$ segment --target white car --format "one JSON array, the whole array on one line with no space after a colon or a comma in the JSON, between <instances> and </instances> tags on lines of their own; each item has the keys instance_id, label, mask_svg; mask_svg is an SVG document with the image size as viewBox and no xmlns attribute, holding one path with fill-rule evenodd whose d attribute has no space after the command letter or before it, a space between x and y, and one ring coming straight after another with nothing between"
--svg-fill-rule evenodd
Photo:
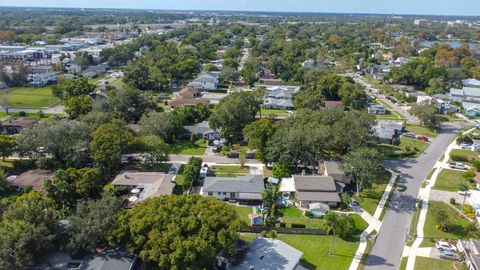
<instances>
[{"instance_id":1,"label":"white car","mask_svg":"<svg viewBox=\"0 0 480 270\"><path fill-rule=\"evenodd\" d=\"M454 246L446 242L442 241L437 241L435 245L437 248L439 250L444 253L446 252L455 253L457 252L457 248Z\"/></svg>"},{"instance_id":2,"label":"white car","mask_svg":"<svg viewBox=\"0 0 480 270\"><path fill-rule=\"evenodd\" d=\"M440 251L439 257L442 259L451 260L455 261L459 260L459 258L456 253L445 251L446 252Z\"/></svg>"},{"instance_id":3,"label":"white car","mask_svg":"<svg viewBox=\"0 0 480 270\"><path fill-rule=\"evenodd\" d=\"M471 193L468 191L457 191L458 194L463 196L464 195L469 196Z\"/></svg>"},{"instance_id":4,"label":"white car","mask_svg":"<svg viewBox=\"0 0 480 270\"><path fill-rule=\"evenodd\" d=\"M450 168L455 169L464 170L468 170L469 168L470 167L462 163L458 163L458 162L456 163L450 163L449 166Z\"/></svg>"},{"instance_id":5,"label":"white car","mask_svg":"<svg viewBox=\"0 0 480 270\"><path fill-rule=\"evenodd\" d=\"M471 144L463 143L461 145L460 143L460 148L465 149L471 149L472 145Z\"/></svg>"}]
</instances>

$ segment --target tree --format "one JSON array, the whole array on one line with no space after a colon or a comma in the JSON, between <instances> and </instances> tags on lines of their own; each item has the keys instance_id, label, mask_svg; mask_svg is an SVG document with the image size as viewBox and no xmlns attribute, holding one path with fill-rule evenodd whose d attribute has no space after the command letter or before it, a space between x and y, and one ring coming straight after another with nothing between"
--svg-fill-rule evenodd
<instances>
[{"instance_id":1,"label":"tree","mask_svg":"<svg viewBox=\"0 0 480 270\"><path fill-rule=\"evenodd\" d=\"M137 122L144 114L155 110L156 106L152 100L152 98L146 94L139 91L139 90L129 87L125 87L118 90L108 92L108 99L106 100L97 101L94 105L94 110L97 111L107 112L112 114L114 118L122 119L128 122Z\"/></svg>"},{"instance_id":2,"label":"tree","mask_svg":"<svg viewBox=\"0 0 480 270\"><path fill-rule=\"evenodd\" d=\"M357 197L360 193L360 190L365 186L369 186L373 183L379 182L384 180L384 174L385 170L381 164L380 156L377 150L372 148L360 148L350 152L343 157L344 162L341 166L345 173L350 174L353 178L356 183L357 191L356 189Z\"/></svg>"},{"instance_id":3,"label":"tree","mask_svg":"<svg viewBox=\"0 0 480 270\"><path fill-rule=\"evenodd\" d=\"M324 219L325 223L324 224L325 230L326 228L327 233L332 233L332 239L329 251L329 256L332 256L333 254L334 241L335 239L336 234L336 230L339 225L339 222L338 217L335 213L331 212L329 212L325 215Z\"/></svg>"},{"instance_id":4,"label":"tree","mask_svg":"<svg viewBox=\"0 0 480 270\"><path fill-rule=\"evenodd\" d=\"M227 83L238 80L239 75L237 70L236 68L227 66L227 67L222 68L222 69L219 74L219 80L225 83Z\"/></svg>"},{"instance_id":5,"label":"tree","mask_svg":"<svg viewBox=\"0 0 480 270\"><path fill-rule=\"evenodd\" d=\"M459 191L463 192L462 213L464 210L466 198L468 195L469 189L470 191L470 186L467 181L464 181L459 184ZM469 179L471 179L470 177Z\"/></svg>"},{"instance_id":6,"label":"tree","mask_svg":"<svg viewBox=\"0 0 480 270\"><path fill-rule=\"evenodd\" d=\"M188 162L184 167L182 174L183 175L185 180L183 186L184 190L189 190L194 181L198 179L200 171L203 161L201 158L194 157L190 157L189 161Z\"/></svg>"},{"instance_id":7,"label":"tree","mask_svg":"<svg viewBox=\"0 0 480 270\"><path fill-rule=\"evenodd\" d=\"M221 129L222 135L229 140L236 141L241 138L242 132L246 125L254 121L257 114L260 108L259 103L253 94L248 92L241 92L232 94L221 100L219 104L216 107L214 112L210 115L209 122L210 126L214 129L217 130Z\"/></svg>"},{"instance_id":8,"label":"tree","mask_svg":"<svg viewBox=\"0 0 480 270\"><path fill-rule=\"evenodd\" d=\"M146 155L146 162L153 164L156 164L160 162L168 160L169 147L162 139L157 136L153 135L147 135L140 138L142 145L142 150Z\"/></svg>"},{"instance_id":9,"label":"tree","mask_svg":"<svg viewBox=\"0 0 480 270\"><path fill-rule=\"evenodd\" d=\"M8 115L9 113L9 99L7 94L5 93L0 95L0 106L4 109L6 114Z\"/></svg>"},{"instance_id":10,"label":"tree","mask_svg":"<svg viewBox=\"0 0 480 270\"><path fill-rule=\"evenodd\" d=\"M164 267L174 270L184 269L188 270L210 268L211 264L215 257L221 250L230 248L238 236L237 230L241 227L241 223L233 207L215 198L195 195L187 196L163 196L147 199L134 206L133 210L121 213L116 224L110 234L110 241L113 246L121 244L125 245L130 253L139 255L142 260L149 261L157 264L160 268Z\"/></svg>"},{"instance_id":11,"label":"tree","mask_svg":"<svg viewBox=\"0 0 480 270\"><path fill-rule=\"evenodd\" d=\"M252 57L251 57L249 58L248 58L244 65L242 72L243 82L247 85L251 87L253 86L256 81L258 81L258 74L260 70L261 64L258 60Z\"/></svg>"},{"instance_id":12,"label":"tree","mask_svg":"<svg viewBox=\"0 0 480 270\"><path fill-rule=\"evenodd\" d=\"M262 194L262 199L264 207L270 210L275 202L276 188L275 184L267 183L264 190Z\"/></svg>"},{"instance_id":13,"label":"tree","mask_svg":"<svg viewBox=\"0 0 480 270\"><path fill-rule=\"evenodd\" d=\"M90 144L90 148L92 151L94 160L98 166L106 172L111 173L120 167L121 163L121 154L127 147L133 136L132 134L118 125L114 124L104 124L96 129L92 134L92 141Z\"/></svg>"},{"instance_id":14,"label":"tree","mask_svg":"<svg viewBox=\"0 0 480 270\"><path fill-rule=\"evenodd\" d=\"M0 156L1 156L3 161L5 161L5 158L9 156L13 153L13 149L15 146L15 141L13 140L8 136L0 136Z\"/></svg>"},{"instance_id":15,"label":"tree","mask_svg":"<svg viewBox=\"0 0 480 270\"><path fill-rule=\"evenodd\" d=\"M65 100L65 111L69 116L71 119L75 119L90 112L92 110L93 106L93 101L91 97L87 95L83 95L76 97L72 97Z\"/></svg>"},{"instance_id":16,"label":"tree","mask_svg":"<svg viewBox=\"0 0 480 270\"><path fill-rule=\"evenodd\" d=\"M243 131L244 136L247 141L250 148L253 149L258 149L261 156L261 158L264 162L268 161L265 158L265 154L267 143L272 137L275 133L276 129L276 123L269 119L264 118L259 120L258 120L246 125Z\"/></svg>"},{"instance_id":17,"label":"tree","mask_svg":"<svg viewBox=\"0 0 480 270\"><path fill-rule=\"evenodd\" d=\"M100 199L96 200L90 200L80 201L77 205L74 214L68 217L68 223L66 227L66 232L68 236L67 250L72 254L93 253L97 247L108 245L108 233L116 220L117 213L119 213L122 208L123 199L107 193L104 193Z\"/></svg>"},{"instance_id":18,"label":"tree","mask_svg":"<svg viewBox=\"0 0 480 270\"><path fill-rule=\"evenodd\" d=\"M75 59L75 63L79 65L82 69L84 69L88 67L94 63L94 60L92 55L85 51L81 52L76 53Z\"/></svg>"},{"instance_id":19,"label":"tree","mask_svg":"<svg viewBox=\"0 0 480 270\"><path fill-rule=\"evenodd\" d=\"M178 134L182 127L182 123L174 118L172 113L160 112L151 112L146 114L141 118L139 123L142 127L142 131L146 134L149 134L158 136L167 142L173 141L174 136Z\"/></svg>"},{"instance_id":20,"label":"tree","mask_svg":"<svg viewBox=\"0 0 480 270\"><path fill-rule=\"evenodd\" d=\"M279 179L284 178L286 178L291 176L291 171L289 167L284 165L279 164L275 164L272 169L273 176Z\"/></svg>"},{"instance_id":21,"label":"tree","mask_svg":"<svg viewBox=\"0 0 480 270\"><path fill-rule=\"evenodd\" d=\"M61 121L49 120L42 123L42 125L37 125L31 128L23 129L16 139L19 152L23 155L27 155L35 159L43 156L46 154L50 155L53 165L58 168L77 167L82 167L85 163L88 157L88 152L87 150L90 139L89 129L87 125L74 121Z\"/></svg>"},{"instance_id":22,"label":"tree","mask_svg":"<svg viewBox=\"0 0 480 270\"><path fill-rule=\"evenodd\" d=\"M96 86L89 82L88 78L84 77L78 77L80 78L62 80L58 83L52 87L52 93L57 97L63 100L68 98L81 96L84 95L90 95L95 90Z\"/></svg>"},{"instance_id":23,"label":"tree","mask_svg":"<svg viewBox=\"0 0 480 270\"><path fill-rule=\"evenodd\" d=\"M438 119L435 115L438 111L438 109L435 104L436 103L430 102L425 102L421 103L417 103L413 104L410 110L410 113L416 116L420 119L421 123L421 125L425 125L434 128L435 128L439 125Z\"/></svg>"}]
</instances>

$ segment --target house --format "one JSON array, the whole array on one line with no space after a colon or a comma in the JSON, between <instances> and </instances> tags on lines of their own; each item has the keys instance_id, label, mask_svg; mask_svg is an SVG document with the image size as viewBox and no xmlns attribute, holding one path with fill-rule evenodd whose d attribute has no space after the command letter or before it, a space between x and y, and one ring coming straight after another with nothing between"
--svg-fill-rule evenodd
<instances>
[{"instance_id":1,"label":"house","mask_svg":"<svg viewBox=\"0 0 480 270\"><path fill-rule=\"evenodd\" d=\"M335 109L344 110L345 107L341 101L325 101L324 103L324 107L327 109Z\"/></svg>"},{"instance_id":2,"label":"house","mask_svg":"<svg viewBox=\"0 0 480 270\"><path fill-rule=\"evenodd\" d=\"M225 250L218 254L215 260L214 269L219 270L269 270L273 269L278 270L285 270L304 269L302 268L298 268L303 253L280 240L274 240L262 237L258 237L249 244L243 241L236 243L233 256Z\"/></svg>"},{"instance_id":3,"label":"house","mask_svg":"<svg viewBox=\"0 0 480 270\"><path fill-rule=\"evenodd\" d=\"M378 121L377 125L373 127L375 136L379 141L381 143L392 144L397 140L399 139L403 129L403 123L401 122L379 121Z\"/></svg>"},{"instance_id":4,"label":"house","mask_svg":"<svg viewBox=\"0 0 480 270\"><path fill-rule=\"evenodd\" d=\"M467 267L467 269L472 270L479 270L480 268L480 240L476 239L471 239L469 240L459 240L457 243L457 247L459 251L459 252L463 253L464 261Z\"/></svg>"},{"instance_id":5,"label":"house","mask_svg":"<svg viewBox=\"0 0 480 270\"><path fill-rule=\"evenodd\" d=\"M467 102L462 102L462 105L464 113L466 116L472 118L480 116L480 104Z\"/></svg>"},{"instance_id":6,"label":"house","mask_svg":"<svg viewBox=\"0 0 480 270\"><path fill-rule=\"evenodd\" d=\"M467 102L476 103L480 103L480 88L474 87L464 87L461 89L454 88L450 89L450 95L453 101Z\"/></svg>"},{"instance_id":7,"label":"house","mask_svg":"<svg viewBox=\"0 0 480 270\"><path fill-rule=\"evenodd\" d=\"M113 250L110 250L93 255L89 255L83 260L78 269L79 270L132 270L136 269L137 261L137 257L129 254L125 251L121 249L117 249Z\"/></svg>"},{"instance_id":8,"label":"house","mask_svg":"<svg viewBox=\"0 0 480 270\"><path fill-rule=\"evenodd\" d=\"M200 191L200 195L207 196L212 196L218 199L223 200L255 201L262 201L262 194L264 190L264 183L262 175L244 175L246 176L228 177L205 177L204 184Z\"/></svg>"},{"instance_id":9,"label":"house","mask_svg":"<svg viewBox=\"0 0 480 270\"><path fill-rule=\"evenodd\" d=\"M197 77L197 78L188 84L189 87L193 87L197 89L212 90L216 90L218 86L219 81L218 80L218 72L201 72Z\"/></svg>"},{"instance_id":10,"label":"house","mask_svg":"<svg viewBox=\"0 0 480 270\"><path fill-rule=\"evenodd\" d=\"M27 76L28 85L36 87L40 87L44 86L49 83L54 82L57 80L57 76L52 67L48 66L33 66L35 67L30 67L30 72Z\"/></svg>"},{"instance_id":11,"label":"house","mask_svg":"<svg viewBox=\"0 0 480 270\"><path fill-rule=\"evenodd\" d=\"M42 192L43 186L44 181L53 177L53 172L47 170L37 169L35 170L30 170L25 172L18 176L10 176L7 180L11 187L16 187L19 189L23 189L27 187L31 187L34 191Z\"/></svg>"},{"instance_id":12,"label":"house","mask_svg":"<svg viewBox=\"0 0 480 270\"><path fill-rule=\"evenodd\" d=\"M185 126L184 128L186 137L187 136L191 136L191 134L196 134L194 135L198 138L203 138L206 140L218 140L221 138L220 133L215 131L209 127L209 123L206 121L203 122L192 126Z\"/></svg>"},{"instance_id":13,"label":"house","mask_svg":"<svg viewBox=\"0 0 480 270\"><path fill-rule=\"evenodd\" d=\"M294 105L292 101L292 100L281 99L265 98L263 104L264 108L266 109L285 110L292 110L294 109Z\"/></svg>"},{"instance_id":14,"label":"house","mask_svg":"<svg viewBox=\"0 0 480 270\"><path fill-rule=\"evenodd\" d=\"M107 72L108 65L107 63L103 63L98 65L90 67L84 70L81 74L83 76L89 78L94 78L102 75Z\"/></svg>"},{"instance_id":15,"label":"house","mask_svg":"<svg viewBox=\"0 0 480 270\"><path fill-rule=\"evenodd\" d=\"M385 109L384 105L380 104L368 104L367 106L367 110L368 114L380 115L384 115L386 113L386 109Z\"/></svg>"},{"instance_id":16,"label":"house","mask_svg":"<svg viewBox=\"0 0 480 270\"><path fill-rule=\"evenodd\" d=\"M462 85L465 87L478 88L480 88L480 80L475 79L471 78L470 79L466 79L462 81Z\"/></svg>"},{"instance_id":17,"label":"house","mask_svg":"<svg viewBox=\"0 0 480 270\"><path fill-rule=\"evenodd\" d=\"M147 198L173 194L173 190L175 186L173 179L174 175L157 172L155 172L121 171L115 178L112 183L115 187L126 187L130 192L130 196L126 205L127 208Z\"/></svg>"},{"instance_id":18,"label":"house","mask_svg":"<svg viewBox=\"0 0 480 270\"><path fill-rule=\"evenodd\" d=\"M4 134L9 134L11 135L20 133L23 129L30 127L38 123L39 121L38 119L20 118L16 119L15 119L5 122L2 123L2 128L1 133Z\"/></svg>"},{"instance_id":19,"label":"house","mask_svg":"<svg viewBox=\"0 0 480 270\"><path fill-rule=\"evenodd\" d=\"M323 173L324 175L332 177L335 181L341 182L345 184L350 184L351 182L351 177L347 176L347 175L340 167L341 163L337 161L324 161L323 164Z\"/></svg>"},{"instance_id":20,"label":"house","mask_svg":"<svg viewBox=\"0 0 480 270\"><path fill-rule=\"evenodd\" d=\"M209 105L209 101L201 98L199 98L201 94L196 88L190 87L186 87L179 91L174 99L169 102L170 107L189 106L195 106L199 104Z\"/></svg>"},{"instance_id":21,"label":"house","mask_svg":"<svg viewBox=\"0 0 480 270\"><path fill-rule=\"evenodd\" d=\"M302 63L302 67L305 68L312 68L316 66L316 61L312 59L309 59L307 60Z\"/></svg>"},{"instance_id":22,"label":"house","mask_svg":"<svg viewBox=\"0 0 480 270\"><path fill-rule=\"evenodd\" d=\"M332 206L336 206L341 202L340 195L343 191L345 184L335 181L333 177L324 175L323 176L313 175L306 176L304 175L295 175L291 178L283 179L281 184L280 191L288 196L290 200L297 200L300 204L298 205L302 208L308 209L310 204L315 203L320 203Z\"/></svg>"}]
</instances>

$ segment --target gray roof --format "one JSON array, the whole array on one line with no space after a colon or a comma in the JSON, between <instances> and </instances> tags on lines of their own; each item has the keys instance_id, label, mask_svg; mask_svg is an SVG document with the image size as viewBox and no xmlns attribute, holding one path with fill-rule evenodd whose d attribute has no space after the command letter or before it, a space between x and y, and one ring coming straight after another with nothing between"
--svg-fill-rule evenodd
<instances>
[{"instance_id":1,"label":"gray roof","mask_svg":"<svg viewBox=\"0 0 480 270\"><path fill-rule=\"evenodd\" d=\"M286 89L275 89L271 91L269 91L267 92L266 97L270 98L279 99L292 99L292 95L290 91Z\"/></svg>"},{"instance_id":2,"label":"gray roof","mask_svg":"<svg viewBox=\"0 0 480 270\"><path fill-rule=\"evenodd\" d=\"M465 95L464 94L464 93L462 89L452 88L450 90L450 95L461 96Z\"/></svg>"},{"instance_id":3,"label":"gray roof","mask_svg":"<svg viewBox=\"0 0 480 270\"><path fill-rule=\"evenodd\" d=\"M274 269L279 270L294 270L298 264L302 256L302 252L279 240L274 240L258 237L248 246L248 250L244 259L240 264L231 268L233 270L249 270L253 269L258 270L270 270Z\"/></svg>"},{"instance_id":4,"label":"gray roof","mask_svg":"<svg viewBox=\"0 0 480 270\"><path fill-rule=\"evenodd\" d=\"M343 170L340 169L340 167L341 163L337 161L325 161L324 163L326 171L329 173L327 174L345 174Z\"/></svg>"},{"instance_id":5,"label":"gray roof","mask_svg":"<svg viewBox=\"0 0 480 270\"><path fill-rule=\"evenodd\" d=\"M126 251L120 250L110 250L105 252L94 255L87 256L82 262L80 266L79 265L79 270L128 270L132 269L132 265L136 262L136 257L128 254Z\"/></svg>"},{"instance_id":6,"label":"gray roof","mask_svg":"<svg viewBox=\"0 0 480 270\"><path fill-rule=\"evenodd\" d=\"M301 201L306 201L327 202L341 202L341 200L339 194L335 192L321 192L317 191L313 192L309 192L297 191L296 194L296 198Z\"/></svg>"},{"instance_id":7,"label":"gray roof","mask_svg":"<svg viewBox=\"0 0 480 270\"><path fill-rule=\"evenodd\" d=\"M480 85L480 80L475 79L471 78L470 79L466 79L462 81L462 84L465 86L474 86L479 87Z\"/></svg>"},{"instance_id":8,"label":"gray roof","mask_svg":"<svg viewBox=\"0 0 480 270\"><path fill-rule=\"evenodd\" d=\"M256 193L262 193L264 189L264 183L262 175L244 175L246 176L228 177L206 177L204 182L203 189L204 192L233 192Z\"/></svg>"},{"instance_id":9,"label":"gray roof","mask_svg":"<svg viewBox=\"0 0 480 270\"><path fill-rule=\"evenodd\" d=\"M294 106L294 105L292 101L293 100L283 99L265 98L264 101L264 105L267 106L271 106L288 107L293 108Z\"/></svg>"},{"instance_id":10,"label":"gray roof","mask_svg":"<svg viewBox=\"0 0 480 270\"><path fill-rule=\"evenodd\" d=\"M183 128L189 132L189 133L198 134L204 134L214 133L215 131L209 127L209 123L207 122L203 122L192 126L186 126Z\"/></svg>"},{"instance_id":11,"label":"gray roof","mask_svg":"<svg viewBox=\"0 0 480 270\"><path fill-rule=\"evenodd\" d=\"M396 134L396 132L401 131L403 128L403 123L399 122L379 121L375 127L374 125L375 134L378 138L385 139L392 139Z\"/></svg>"},{"instance_id":12,"label":"gray roof","mask_svg":"<svg viewBox=\"0 0 480 270\"><path fill-rule=\"evenodd\" d=\"M296 191L319 191L336 192L337 190L334 179L329 176L318 176L314 175L310 176L295 175L293 176L295 184Z\"/></svg>"},{"instance_id":13,"label":"gray roof","mask_svg":"<svg viewBox=\"0 0 480 270\"><path fill-rule=\"evenodd\" d=\"M460 96L475 97L480 97L480 88L472 87L463 87L462 89L458 89L454 88L450 89L450 95Z\"/></svg>"}]
</instances>

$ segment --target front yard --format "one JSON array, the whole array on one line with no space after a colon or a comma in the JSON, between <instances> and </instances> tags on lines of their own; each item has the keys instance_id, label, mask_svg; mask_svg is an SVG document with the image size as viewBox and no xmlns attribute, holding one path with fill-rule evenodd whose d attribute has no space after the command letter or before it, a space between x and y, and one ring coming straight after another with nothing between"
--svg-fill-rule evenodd
<instances>
[{"instance_id":1,"label":"front yard","mask_svg":"<svg viewBox=\"0 0 480 270\"><path fill-rule=\"evenodd\" d=\"M454 266L454 262L446 260L430 258L423 257L417 256L415 260L415 264L414 269L417 270L433 269L438 270L451 270L456 269Z\"/></svg>"},{"instance_id":2,"label":"front yard","mask_svg":"<svg viewBox=\"0 0 480 270\"><path fill-rule=\"evenodd\" d=\"M465 239L469 237L469 235L465 228L471 223L457 214L458 213L451 207L445 203L441 202L433 201L429 201L428 210L425 224L424 229L424 234L425 238L423 241L422 246L434 246L434 241L442 239L445 240L450 240ZM447 231L442 231L438 229L437 230L437 226L439 215L435 213L444 212L446 215L443 220L447 219L449 223L449 227Z\"/></svg>"},{"instance_id":3,"label":"front yard","mask_svg":"<svg viewBox=\"0 0 480 270\"><path fill-rule=\"evenodd\" d=\"M51 87L48 86L36 88L34 87L17 87L6 90L10 107L13 108L41 109L48 107L53 107L60 104L60 100L56 97L53 96Z\"/></svg>"},{"instance_id":4,"label":"front yard","mask_svg":"<svg viewBox=\"0 0 480 270\"><path fill-rule=\"evenodd\" d=\"M286 234L282 234L277 237L281 240L304 253L301 261L302 265L311 270L339 270L348 269L353 259L359 244L359 242L348 242L336 236L332 256L328 256L331 243L331 236L321 235L306 235Z\"/></svg>"},{"instance_id":5,"label":"front yard","mask_svg":"<svg viewBox=\"0 0 480 270\"><path fill-rule=\"evenodd\" d=\"M379 203L386 188L387 184L388 183L382 183L378 184L373 184L371 189L364 189L360 195L361 196L354 196L354 198L360 205L363 209L369 213L369 214L374 215L374 214Z\"/></svg>"},{"instance_id":6,"label":"front yard","mask_svg":"<svg viewBox=\"0 0 480 270\"><path fill-rule=\"evenodd\" d=\"M438 134L438 132L432 130L426 127L417 125L410 124L406 124L404 129L416 135L419 135L428 137L433 138L437 136Z\"/></svg>"},{"instance_id":7,"label":"front yard","mask_svg":"<svg viewBox=\"0 0 480 270\"><path fill-rule=\"evenodd\" d=\"M479 159L479 157L478 153L470 150L462 149L453 149L450 154L450 158L451 158L450 162L464 162L471 163L475 160Z\"/></svg>"},{"instance_id":8,"label":"front yard","mask_svg":"<svg viewBox=\"0 0 480 270\"><path fill-rule=\"evenodd\" d=\"M233 177L245 175L249 173L249 167L247 166L243 167L239 166L230 166L214 165L212 168L211 172L214 176L219 177Z\"/></svg>"},{"instance_id":9,"label":"front yard","mask_svg":"<svg viewBox=\"0 0 480 270\"><path fill-rule=\"evenodd\" d=\"M425 151L429 144L426 142L412 138L402 136L399 142L397 142L393 145L385 144L380 145L380 150L387 158L394 159L402 158L411 157L415 158Z\"/></svg>"},{"instance_id":10,"label":"front yard","mask_svg":"<svg viewBox=\"0 0 480 270\"><path fill-rule=\"evenodd\" d=\"M446 169L442 169L437 178L435 184L434 189L442 190L447 191L454 191L452 192L458 191L459 184L463 182L464 180L463 175L466 171L461 171Z\"/></svg>"},{"instance_id":11,"label":"front yard","mask_svg":"<svg viewBox=\"0 0 480 270\"><path fill-rule=\"evenodd\" d=\"M180 155L202 155L205 153L207 146L207 142L203 139L199 139L192 145L189 140L178 140L173 144L170 145L170 150L169 148L170 153L172 153Z\"/></svg>"}]
</instances>

